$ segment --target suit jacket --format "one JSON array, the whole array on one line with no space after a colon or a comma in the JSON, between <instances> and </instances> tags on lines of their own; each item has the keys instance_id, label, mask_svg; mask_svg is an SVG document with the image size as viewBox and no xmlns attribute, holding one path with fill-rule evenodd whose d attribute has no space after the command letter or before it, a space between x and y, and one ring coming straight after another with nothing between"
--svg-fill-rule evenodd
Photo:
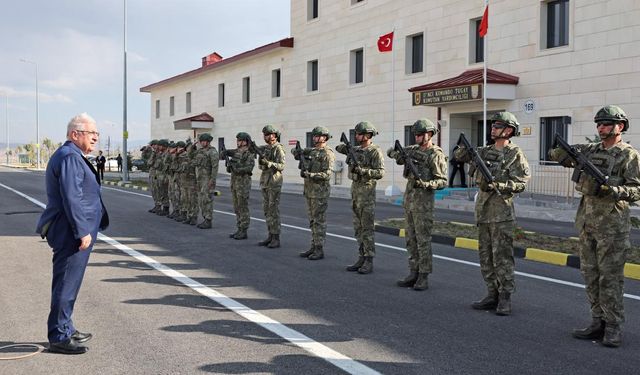
<instances>
[{"instance_id":1,"label":"suit jacket","mask_svg":"<svg viewBox=\"0 0 640 375\"><path fill-rule=\"evenodd\" d=\"M48 203L38 222L36 230L43 238L47 237L49 243L60 243L71 238L59 238L73 234L74 239L79 239L89 234L95 234L99 230L105 230L109 223L108 215L101 198L99 178L96 171L92 165L83 155L80 149L72 141L67 141L53 154L47 166L46 173L46 188ZM50 227L56 230L49 231Z\"/></svg>"}]
</instances>

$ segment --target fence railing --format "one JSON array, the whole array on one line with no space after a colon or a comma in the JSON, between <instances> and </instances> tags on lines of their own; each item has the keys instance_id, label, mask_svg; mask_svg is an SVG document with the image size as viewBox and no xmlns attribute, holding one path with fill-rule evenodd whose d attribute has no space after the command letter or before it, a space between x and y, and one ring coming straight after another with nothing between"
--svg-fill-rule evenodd
<instances>
[{"instance_id":1,"label":"fence railing","mask_svg":"<svg viewBox=\"0 0 640 375\"><path fill-rule=\"evenodd\" d=\"M571 180L573 169L563 167L555 165L530 165L531 179L527 185L526 193L553 196L561 198L565 198L569 201L573 200L577 194L574 188L574 184Z\"/></svg>"}]
</instances>

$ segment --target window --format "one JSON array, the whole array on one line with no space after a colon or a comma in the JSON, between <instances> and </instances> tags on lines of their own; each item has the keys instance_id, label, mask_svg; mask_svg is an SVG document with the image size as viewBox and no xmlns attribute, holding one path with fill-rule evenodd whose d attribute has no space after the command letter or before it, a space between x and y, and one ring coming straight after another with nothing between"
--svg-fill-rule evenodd
<instances>
[{"instance_id":1,"label":"window","mask_svg":"<svg viewBox=\"0 0 640 375\"><path fill-rule=\"evenodd\" d=\"M479 36L479 29L481 21L481 18L477 19L471 20L470 33L470 38L469 61L471 64L483 62L484 60L484 38Z\"/></svg>"},{"instance_id":2,"label":"window","mask_svg":"<svg viewBox=\"0 0 640 375\"><path fill-rule=\"evenodd\" d=\"M175 100L174 96L171 96L170 99L170 116L174 116L175 112Z\"/></svg>"},{"instance_id":3,"label":"window","mask_svg":"<svg viewBox=\"0 0 640 375\"><path fill-rule=\"evenodd\" d=\"M319 0L307 0L307 20L309 21L315 19L317 19L319 15L318 11L319 5Z\"/></svg>"},{"instance_id":4,"label":"window","mask_svg":"<svg viewBox=\"0 0 640 375\"><path fill-rule=\"evenodd\" d=\"M191 92L187 92L186 95L186 113L191 113Z\"/></svg>"},{"instance_id":5,"label":"window","mask_svg":"<svg viewBox=\"0 0 640 375\"><path fill-rule=\"evenodd\" d=\"M314 60L307 63L307 92L318 91L318 60Z\"/></svg>"},{"instance_id":6,"label":"window","mask_svg":"<svg viewBox=\"0 0 640 375\"><path fill-rule=\"evenodd\" d=\"M404 147L415 144L415 138L414 134L412 130L412 125L408 125L404 127Z\"/></svg>"},{"instance_id":7,"label":"window","mask_svg":"<svg viewBox=\"0 0 640 375\"><path fill-rule=\"evenodd\" d=\"M155 117L156 119L160 118L160 100L156 100L155 105Z\"/></svg>"},{"instance_id":8,"label":"window","mask_svg":"<svg viewBox=\"0 0 640 375\"><path fill-rule=\"evenodd\" d=\"M545 43L546 48L552 48L569 45L569 0L557 0L543 4L543 14L546 9L546 17L541 17L546 20L546 28L540 28L546 31L546 36L543 40Z\"/></svg>"},{"instance_id":9,"label":"window","mask_svg":"<svg viewBox=\"0 0 640 375\"><path fill-rule=\"evenodd\" d=\"M272 71L272 98L277 98L281 96L281 71L280 69L276 69Z\"/></svg>"},{"instance_id":10,"label":"window","mask_svg":"<svg viewBox=\"0 0 640 375\"><path fill-rule=\"evenodd\" d=\"M225 105L225 85L226 84L222 83L218 85L218 107L224 107Z\"/></svg>"},{"instance_id":11,"label":"window","mask_svg":"<svg viewBox=\"0 0 640 375\"><path fill-rule=\"evenodd\" d=\"M558 134L565 139L568 137L568 126L571 122L571 117L567 116L560 116L558 117L544 117L540 118L541 139L540 146L540 158L541 164L556 164L552 161L548 158L548 153L554 142L555 135Z\"/></svg>"},{"instance_id":12,"label":"window","mask_svg":"<svg viewBox=\"0 0 640 375\"><path fill-rule=\"evenodd\" d=\"M363 2L366 0L351 0L351 5L355 5Z\"/></svg>"},{"instance_id":13,"label":"window","mask_svg":"<svg viewBox=\"0 0 640 375\"><path fill-rule=\"evenodd\" d=\"M307 148L311 148L315 146L313 142L313 137L312 132L307 132L306 135L306 146Z\"/></svg>"},{"instance_id":14,"label":"window","mask_svg":"<svg viewBox=\"0 0 640 375\"><path fill-rule=\"evenodd\" d=\"M405 68L407 74L418 73L423 71L424 39L423 34L419 33L406 38L406 70Z\"/></svg>"},{"instance_id":15,"label":"window","mask_svg":"<svg viewBox=\"0 0 640 375\"><path fill-rule=\"evenodd\" d=\"M364 53L362 48L355 50L350 51L350 84L358 84L363 82L364 70Z\"/></svg>"},{"instance_id":16,"label":"window","mask_svg":"<svg viewBox=\"0 0 640 375\"><path fill-rule=\"evenodd\" d=\"M245 103L249 103L250 101L250 77L244 77L242 81L242 102Z\"/></svg>"}]
</instances>

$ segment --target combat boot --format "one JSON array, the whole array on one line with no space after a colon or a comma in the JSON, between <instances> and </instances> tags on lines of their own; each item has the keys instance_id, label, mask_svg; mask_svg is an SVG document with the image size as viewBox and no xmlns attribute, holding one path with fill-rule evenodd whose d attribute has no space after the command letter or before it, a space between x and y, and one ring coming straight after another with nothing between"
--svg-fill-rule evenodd
<instances>
[{"instance_id":1,"label":"combat boot","mask_svg":"<svg viewBox=\"0 0 640 375\"><path fill-rule=\"evenodd\" d=\"M156 211L156 214L160 216L167 216L169 213L169 208L168 206L164 206L163 208L158 211Z\"/></svg>"},{"instance_id":2,"label":"combat boot","mask_svg":"<svg viewBox=\"0 0 640 375\"><path fill-rule=\"evenodd\" d=\"M505 291L499 293L498 302L498 304L496 308L496 315L505 316L511 315L511 308L510 293Z\"/></svg>"},{"instance_id":3,"label":"combat boot","mask_svg":"<svg viewBox=\"0 0 640 375\"><path fill-rule=\"evenodd\" d=\"M496 308L498 304L498 292L495 290L489 290L488 294L482 299L478 301L472 302L472 308L478 310L492 310Z\"/></svg>"},{"instance_id":4,"label":"combat boot","mask_svg":"<svg viewBox=\"0 0 640 375\"><path fill-rule=\"evenodd\" d=\"M248 238L247 233L246 231L240 231L236 233L233 238L236 240L243 240Z\"/></svg>"},{"instance_id":5,"label":"combat boot","mask_svg":"<svg viewBox=\"0 0 640 375\"><path fill-rule=\"evenodd\" d=\"M192 225L196 225L197 223L197 217L193 217L189 220L184 222L186 224Z\"/></svg>"},{"instance_id":6,"label":"combat boot","mask_svg":"<svg viewBox=\"0 0 640 375\"><path fill-rule=\"evenodd\" d=\"M235 238L235 237L239 232L239 230L237 230L237 231L229 235L230 238Z\"/></svg>"},{"instance_id":7,"label":"combat boot","mask_svg":"<svg viewBox=\"0 0 640 375\"><path fill-rule=\"evenodd\" d=\"M364 261L365 260L363 256L359 256L358 260L352 265L346 267L346 270L352 272L358 271L359 268L363 265Z\"/></svg>"},{"instance_id":8,"label":"combat boot","mask_svg":"<svg viewBox=\"0 0 640 375\"><path fill-rule=\"evenodd\" d=\"M598 317L594 317L591 323L588 327L581 329L575 329L571 332L573 337L579 339L591 340L596 339L598 340L602 339L605 334L605 323L602 319Z\"/></svg>"},{"instance_id":9,"label":"combat boot","mask_svg":"<svg viewBox=\"0 0 640 375\"><path fill-rule=\"evenodd\" d=\"M414 285L413 284L413 289L417 291L420 291L428 289L428 273L419 273L418 277Z\"/></svg>"},{"instance_id":10,"label":"combat boot","mask_svg":"<svg viewBox=\"0 0 640 375\"><path fill-rule=\"evenodd\" d=\"M176 216L176 212L174 209L174 211L170 213L170 214L166 216L167 218L172 219Z\"/></svg>"},{"instance_id":11,"label":"combat boot","mask_svg":"<svg viewBox=\"0 0 640 375\"><path fill-rule=\"evenodd\" d=\"M269 248L278 248L280 247L280 243L279 234L273 234L271 242L266 246Z\"/></svg>"},{"instance_id":12,"label":"combat boot","mask_svg":"<svg viewBox=\"0 0 640 375\"><path fill-rule=\"evenodd\" d=\"M208 229L212 228L212 225L211 220L207 219L204 219L201 223L197 225L198 228L203 229Z\"/></svg>"},{"instance_id":13,"label":"combat boot","mask_svg":"<svg viewBox=\"0 0 640 375\"><path fill-rule=\"evenodd\" d=\"M606 327L604 331L604 336L602 340L602 345L609 347L618 348L621 344L621 329L619 323L606 323Z\"/></svg>"},{"instance_id":14,"label":"combat boot","mask_svg":"<svg viewBox=\"0 0 640 375\"><path fill-rule=\"evenodd\" d=\"M360 274L368 274L373 272L373 257L369 256L366 256L362 265L357 271Z\"/></svg>"},{"instance_id":15,"label":"combat boot","mask_svg":"<svg viewBox=\"0 0 640 375\"><path fill-rule=\"evenodd\" d=\"M157 206L155 206L147 211L150 213L156 213L156 211L157 211L159 207Z\"/></svg>"},{"instance_id":16,"label":"combat boot","mask_svg":"<svg viewBox=\"0 0 640 375\"><path fill-rule=\"evenodd\" d=\"M410 270L410 272L408 276L403 279L397 281L397 286L402 287L413 287L413 286L418 278L418 272L414 270Z\"/></svg>"},{"instance_id":17,"label":"combat boot","mask_svg":"<svg viewBox=\"0 0 640 375\"><path fill-rule=\"evenodd\" d=\"M177 215L174 219L175 221L180 222L184 222L186 219L186 215L185 215L181 213Z\"/></svg>"},{"instance_id":18,"label":"combat boot","mask_svg":"<svg viewBox=\"0 0 640 375\"><path fill-rule=\"evenodd\" d=\"M304 258L309 257L312 253L313 255L314 249L315 251L315 246L313 245L311 245L309 249L309 250L302 252L299 253L299 256Z\"/></svg>"},{"instance_id":19,"label":"combat boot","mask_svg":"<svg viewBox=\"0 0 640 375\"><path fill-rule=\"evenodd\" d=\"M313 253L309 255L307 259L312 260L319 260L324 258L323 246L315 246L314 251Z\"/></svg>"},{"instance_id":20,"label":"combat boot","mask_svg":"<svg viewBox=\"0 0 640 375\"><path fill-rule=\"evenodd\" d=\"M259 247L260 246L267 246L271 241L273 236L270 232L268 236L265 240L258 242Z\"/></svg>"}]
</instances>

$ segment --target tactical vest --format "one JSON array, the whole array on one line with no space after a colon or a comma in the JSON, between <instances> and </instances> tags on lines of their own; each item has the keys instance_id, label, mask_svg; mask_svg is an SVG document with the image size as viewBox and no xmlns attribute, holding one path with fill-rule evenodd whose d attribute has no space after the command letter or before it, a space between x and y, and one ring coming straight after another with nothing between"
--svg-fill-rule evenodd
<instances>
[{"instance_id":1,"label":"tactical vest","mask_svg":"<svg viewBox=\"0 0 640 375\"><path fill-rule=\"evenodd\" d=\"M624 163L624 149L630 146L626 144L618 145L621 147L613 147L608 150L601 149L600 143L596 143L587 145L581 150L587 158L600 172L609 177L608 182L609 186L619 186L625 183L621 168ZM590 176L586 173L582 172L578 181L576 184L575 189L585 195L596 195L599 189L597 182Z\"/></svg>"}]
</instances>

